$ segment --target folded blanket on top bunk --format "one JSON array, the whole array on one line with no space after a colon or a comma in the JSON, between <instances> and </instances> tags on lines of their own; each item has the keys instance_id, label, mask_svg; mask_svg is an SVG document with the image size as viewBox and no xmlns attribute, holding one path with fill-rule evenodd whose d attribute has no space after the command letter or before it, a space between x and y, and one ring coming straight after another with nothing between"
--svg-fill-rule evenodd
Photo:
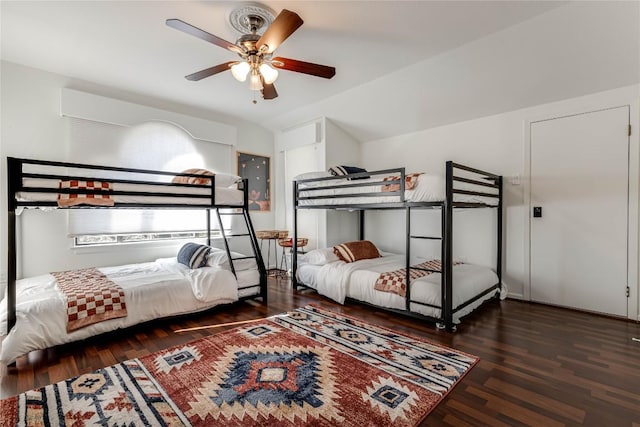
<instances>
[{"instance_id":1,"label":"folded blanket on top bunk","mask_svg":"<svg viewBox=\"0 0 640 427\"><path fill-rule=\"evenodd\" d=\"M405 175L405 190L412 190L417 186L419 176L423 173L412 173ZM392 192L399 191L401 187L400 184L386 184L382 186L381 192ZM398 175L390 176L383 178L383 181L393 181L400 180L401 177Z\"/></svg>"},{"instance_id":2,"label":"folded blanket on top bunk","mask_svg":"<svg viewBox=\"0 0 640 427\"><path fill-rule=\"evenodd\" d=\"M114 201L108 193L102 194L91 194L75 193L73 194L63 193L58 194L57 202L59 207L68 207L83 204L95 206L114 206ZM83 190L87 190L91 192L98 191L103 191L107 192L112 190L110 183L107 182L95 181L66 180L59 183L59 189Z\"/></svg>"},{"instance_id":3,"label":"folded blanket on top bunk","mask_svg":"<svg viewBox=\"0 0 640 427\"><path fill-rule=\"evenodd\" d=\"M403 297L406 295L407 284L406 283L406 268L402 268L397 270L381 273L374 285L374 289L381 291L394 293ZM413 265L409 272L410 281L431 274L435 272L440 273L442 269L440 260L431 260L419 264ZM454 267L456 265L463 264L461 262L453 262Z\"/></svg>"},{"instance_id":4,"label":"folded blanket on top bunk","mask_svg":"<svg viewBox=\"0 0 640 427\"><path fill-rule=\"evenodd\" d=\"M100 271L96 268L89 268L85 269L50 273L57 280L57 286L66 298L67 333L102 321L127 316L126 304L123 289L110 280Z\"/></svg>"}]
</instances>

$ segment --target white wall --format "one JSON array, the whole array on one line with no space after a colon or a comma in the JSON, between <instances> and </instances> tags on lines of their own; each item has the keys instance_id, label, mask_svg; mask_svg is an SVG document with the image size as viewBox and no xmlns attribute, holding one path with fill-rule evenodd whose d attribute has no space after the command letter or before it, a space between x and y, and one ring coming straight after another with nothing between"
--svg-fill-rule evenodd
<instances>
[{"instance_id":1,"label":"white wall","mask_svg":"<svg viewBox=\"0 0 640 427\"><path fill-rule=\"evenodd\" d=\"M229 149L258 153L273 157L273 135L270 131L250 123L212 117L210 113L169 103L165 104L160 100L121 92L68 77L2 61L1 66L1 146L0 206L1 214L0 245L1 251L0 272L6 274L7 250L6 233L7 227L6 198L6 156L65 161L82 161L70 154L70 119L60 116L60 96L62 88L68 87L144 105L152 103L153 107L229 125L237 129L236 146ZM147 261L176 254L179 243L129 245L117 248L71 249L72 241L66 236L67 224L67 211L46 212L26 211L19 217L19 277L45 273L50 271L82 267L111 265ZM250 212L256 229L273 228L274 212ZM235 172L235 155L231 154L228 160L228 172ZM35 257L28 256L34 248L42 248Z\"/></svg>"},{"instance_id":2,"label":"white wall","mask_svg":"<svg viewBox=\"0 0 640 427\"><path fill-rule=\"evenodd\" d=\"M333 166L345 165L350 166L360 166L361 160L361 144L343 130L329 119L325 119L326 165L326 169ZM326 246L333 246L344 242L348 240L357 240L359 227L358 213L344 211L330 210L326 212Z\"/></svg>"},{"instance_id":3,"label":"white wall","mask_svg":"<svg viewBox=\"0 0 640 427\"><path fill-rule=\"evenodd\" d=\"M281 129L321 116L332 119L348 133L363 142L445 125L543 104L640 83L640 1L568 1L564 5L502 30L431 57L345 91L270 119L265 125L274 129ZM416 36L420 38L420 29L416 27Z\"/></svg>"},{"instance_id":4,"label":"white wall","mask_svg":"<svg viewBox=\"0 0 640 427\"><path fill-rule=\"evenodd\" d=\"M444 173L445 160L450 160L504 175L504 249L503 278L512 297L523 297L525 287L528 283L525 253L525 237L528 230L528 209L525 205L526 174L525 156L527 120L582 112L616 105L637 104L640 97L640 87L635 85L558 102L491 116L370 142L362 144L362 163L369 170L403 166L409 171L419 171L431 173ZM474 212L463 212L454 216L454 223L462 226L462 233L457 227L454 236L454 256L492 265L494 248L482 247L493 235L496 229L486 229L487 220L481 213L476 220ZM393 213L367 216L367 232L369 237L375 233L383 249L404 250L404 228L404 219L396 217L399 222L395 227L390 224ZM635 131L631 143L637 146L640 123L637 110L631 121ZM520 185L510 184L510 178L518 176L522 180ZM638 299L637 285L632 294ZM632 158L631 162L639 163L637 158ZM638 240L635 234L629 238Z\"/></svg>"}]
</instances>

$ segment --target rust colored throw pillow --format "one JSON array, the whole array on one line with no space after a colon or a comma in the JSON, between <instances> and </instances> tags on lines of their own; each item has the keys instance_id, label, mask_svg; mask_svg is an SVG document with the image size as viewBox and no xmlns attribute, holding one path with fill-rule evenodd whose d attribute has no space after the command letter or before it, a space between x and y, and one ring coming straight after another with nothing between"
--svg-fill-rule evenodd
<instances>
[{"instance_id":1,"label":"rust colored throw pillow","mask_svg":"<svg viewBox=\"0 0 640 427\"><path fill-rule=\"evenodd\" d=\"M209 185L211 181L207 178L205 178L186 176L176 176L172 179L172 183L179 184L207 185ZM182 171L182 173L191 174L196 174L206 176L213 176L213 173L205 169L194 168Z\"/></svg>"},{"instance_id":2,"label":"rust colored throw pillow","mask_svg":"<svg viewBox=\"0 0 640 427\"><path fill-rule=\"evenodd\" d=\"M365 240L361 241L356 241L343 243L334 247L334 253L342 260L348 263L364 259L379 258L380 254L377 248L372 242Z\"/></svg>"}]
</instances>

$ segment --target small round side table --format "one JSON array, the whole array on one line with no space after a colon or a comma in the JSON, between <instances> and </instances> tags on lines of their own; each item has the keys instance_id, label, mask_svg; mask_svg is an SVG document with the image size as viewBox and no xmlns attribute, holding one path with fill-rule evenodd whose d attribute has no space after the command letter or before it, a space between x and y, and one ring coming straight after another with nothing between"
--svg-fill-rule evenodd
<instances>
[{"instance_id":1,"label":"small round side table","mask_svg":"<svg viewBox=\"0 0 640 427\"><path fill-rule=\"evenodd\" d=\"M260 245L261 253L264 240L268 241L266 265L266 268L269 275L275 275L278 266L277 251L277 243L278 239L285 238L287 237L289 232L286 230L261 230L256 232L257 238L261 240ZM272 270L270 263L270 256L272 243L273 241L273 248L276 268Z\"/></svg>"}]
</instances>

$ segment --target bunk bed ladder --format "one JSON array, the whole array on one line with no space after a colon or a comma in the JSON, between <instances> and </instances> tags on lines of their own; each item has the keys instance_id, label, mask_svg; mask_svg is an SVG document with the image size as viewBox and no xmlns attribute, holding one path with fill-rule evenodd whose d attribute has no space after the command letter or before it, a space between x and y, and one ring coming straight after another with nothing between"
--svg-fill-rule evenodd
<instances>
[{"instance_id":1,"label":"bunk bed ladder","mask_svg":"<svg viewBox=\"0 0 640 427\"><path fill-rule=\"evenodd\" d=\"M260 280L261 296L266 304L267 298L266 268L264 266L262 256L258 244L250 217L248 213L248 209L242 208L241 211L225 212L220 213L220 208L215 208L219 226L232 273L237 279L237 275L233 261L245 259L255 259L260 273ZM232 257L228 239L230 237L249 237L252 250L254 255L234 258ZM222 215L242 215L245 222L247 232L237 234L227 235L222 224Z\"/></svg>"},{"instance_id":2,"label":"bunk bed ladder","mask_svg":"<svg viewBox=\"0 0 640 427\"><path fill-rule=\"evenodd\" d=\"M222 236L230 267L232 272L237 280L237 274L235 270L234 263L235 259L231 256L231 252L229 246L228 240L226 235L222 221L220 210L219 207L215 209L218 221L219 228ZM234 213L229 214L236 214L236 212L232 212ZM208 244L211 245L210 241ZM254 256L250 258L255 258Z\"/></svg>"},{"instance_id":3,"label":"bunk bed ladder","mask_svg":"<svg viewBox=\"0 0 640 427\"><path fill-rule=\"evenodd\" d=\"M298 216L298 182L294 179L292 183L293 189L293 217L292 222L293 226L292 247L292 258L291 262L292 266L291 281L293 290L298 290L297 271L297 257L298 253L297 242L298 228L297 230ZM360 227L361 237L363 234L363 226ZM361 220L364 216L360 216Z\"/></svg>"},{"instance_id":4,"label":"bunk bed ladder","mask_svg":"<svg viewBox=\"0 0 640 427\"><path fill-rule=\"evenodd\" d=\"M251 245L256 258L260 274L260 278L261 296L264 303L267 304L267 273L259 246L254 228L250 217L247 203L242 210L243 217L249 234Z\"/></svg>"},{"instance_id":5,"label":"bunk bed ladder","mask_svg":"<svg viewBox=\"0 0 640 427\"><path fill-rule=\"evenodd\" d=\"M412 266L410 264L411 239L434 240L443 240L443 237L435 236L415 235L411 233L411 213L412 207L407 205L406 210L406 234L408 237L406 240L406 283L410 283L410 270L416 270L431 273L440 273L442 276L442 263L441 265L441 269L434 269ZM410 294L411 290L408 284L406 294L407 295L406 302L406 310L410 312L410 305L411 301ZM442 299L440 307L443 307Z\"/></svg>"}]
</instances>

